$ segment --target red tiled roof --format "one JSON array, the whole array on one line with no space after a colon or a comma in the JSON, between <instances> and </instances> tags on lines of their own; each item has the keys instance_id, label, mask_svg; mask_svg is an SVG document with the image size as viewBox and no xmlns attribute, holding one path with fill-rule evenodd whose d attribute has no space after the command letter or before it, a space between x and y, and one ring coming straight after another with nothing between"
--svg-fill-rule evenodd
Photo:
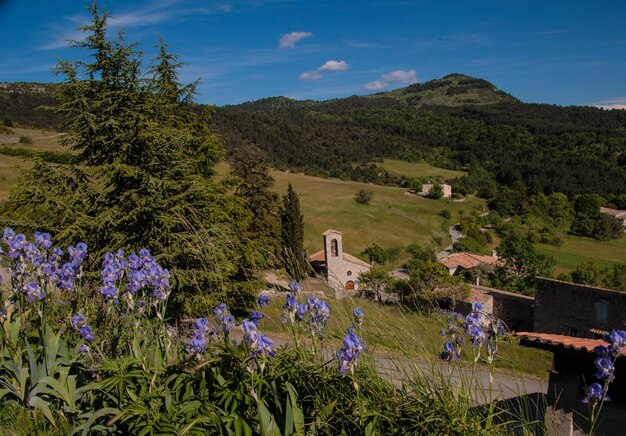
<instances>
[{"instance_id":1,"label":"red tiled roof","mask_svg":"<svg viewBox=\"0 0 626 436\"><path fill-rule=\"evenodd\" d=\"M324 250L321 250L309 256L309 260L310 262L317 261L325 261L325 255Z\"/></svg>"},{"instance_id":2,"label":"red tiled roof","mask_svg":"<svg viewBox=\"0 0 626 436\"><path fill-rule=\"evenodd\" d=\"M461 252L457 253L454 253L443 259L440 261L448 268L455 268L459 266L465 269L469 269L474 268L482 264L486 264L491 265L496 263L498 259L496 257L479 255L465 252Z\"/></svg>"},{"instance_id":3,"label":"red tiled roof","mask_svg":"<svg viewBox=\"0 0 626 436\"><path fill-rule=\"evenodd\" d=\"M521 339L534 342L556 346L562 346L567 348L571 348L592 353L596 346L601 345L605 346L609 343L601 339L596 339L580 338L562 335L544 333L524 332L519 332L514 334ZM624 348L621 354L626 354Z\"/></svg>"},{"instance_id":4,"label":"red tiled roof","mask_svg":"<svg viewBox=\"0 0 626 436\"><path fill-rule=\"evenodd\" d=\"M366 262L356 257L345 252L343 252L343 260L363 266L372 268L372 266ZM309 262L325 262L325 254L323 249L309 256Z\"/></svg>"}]
</instances>

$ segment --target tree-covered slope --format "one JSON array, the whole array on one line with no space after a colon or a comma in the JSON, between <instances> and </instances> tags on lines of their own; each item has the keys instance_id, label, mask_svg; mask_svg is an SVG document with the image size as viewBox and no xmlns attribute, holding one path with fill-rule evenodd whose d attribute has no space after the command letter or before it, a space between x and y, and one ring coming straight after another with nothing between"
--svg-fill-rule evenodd
<instances>
[{"instance_id":1,"label":"tree-covered slope","mask_svg":"<svg viewBox=\"0 0 626 436\"><path fill-rule=\"evenodd\" d=\"M426 160L434 165L489 175L493 181L511 186L520 181L533 190L548 193L556 191L568 194L593 193L608 195L626 192L626 111L609 111L591 107L564 107L552 105L523 103L484 80L457 74L388 92L323 101L299 101L283 97L274 97L215 109L212 123L231 152L243 144L254 143L264 150L275 167L324 176L332 176L362 181L385 182L390 180L383 170L370 164L386 157L413 161ZM54 104L45 88L39 88L39 84L19 84L17 91L10 86L0 90L0 118L41 127L53 127L60 122L56 114L33 109L42 104Z\"/></svg>"},{"instance_id":2,"label":"tree-covered slope","mask_svg":"<svg viewBox=\"0 0 626 436\"><path fill-rule=\"evenodd\" d=\"M265 149L276 167L301 170L309 173L378 182L379 171L354 163L371 162L387 157L409 160L424 159L436 165L459 169L484 168L498 183L512 185L521 181L534 190L548 193L557 191L569 194L594 193L605 195L626 192L626 111L607 111L591 107L561 107L552 105L523 103L483 80L460 75L450 75L441 79L384 93L323 101L297 101L279 97L220 108L214 113L214 121L228 148L233 149L250 141Z\"/></svg>"}]
</instances>

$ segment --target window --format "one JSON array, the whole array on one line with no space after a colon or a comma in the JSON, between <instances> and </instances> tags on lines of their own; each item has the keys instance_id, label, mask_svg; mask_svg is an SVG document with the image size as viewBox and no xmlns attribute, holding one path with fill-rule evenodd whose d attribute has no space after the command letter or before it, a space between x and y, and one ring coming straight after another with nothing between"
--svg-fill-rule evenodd
<instances>
[{"instance_id":1,"label":"window","mask_svg":"<svg viewBox=\"0 0 626 436\"><path fill-rule=\"evenodd\" d=\"M608 302L606 301L597 301L595 304L596 321L601 322L607 322L608 318Z\"/></svg>"},{"instance_id":2,"label":"window","mask_svg":"<svg viewBox=\"0 0 626 436\"><path fill-rule=\"evenodd\" d=\"M351 276L352 275L352 271L348 270L350 271L347 271L347 276Z\"/></svg>"},{"instance_id":3,"label":"window","mask_svg":"<svg viewBox=\"0 0 626 436\"><path fill-rule=\"evenodd\" d=\"M338 243L336 239L332 239L334 240L331 240L331 256L336 257L338 256Z\"/></svg>"},{"instance_id":4,"label":"window","mask_svg":"<svg viewBox=\"0 0 626 436\"><path fill-rule=\"evenodd\" d=\"M352 281L347 281L345 286L346 290L354 290L354 282Z\"/></svg>"}]
</instances>

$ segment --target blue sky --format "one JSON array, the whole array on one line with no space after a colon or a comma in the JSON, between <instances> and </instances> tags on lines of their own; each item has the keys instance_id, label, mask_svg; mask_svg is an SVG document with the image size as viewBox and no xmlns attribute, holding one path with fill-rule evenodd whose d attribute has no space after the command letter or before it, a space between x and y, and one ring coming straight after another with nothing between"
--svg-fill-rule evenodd
<instances>
[{"instance_id":1,"label":"blue sky","mask_svg":"<svg viewBox=\"0 0 626 436\"><path fill-rule=\"evenodd\" d=\"M524 101L570 105L575 104L626 107L626 5L621 1L457 1L453 2L393 0L365 1L331 1L247 0L238 1L162 0L128 1L111 0L99 3L112 11L111 29L124 28L128 40L141 41L141 48L150 56L158 36L162 37L186 64L181 75L187 82L201 78L199 102L223 105L279 95L300 99L324 99L389 90L412 83L426 81L456 72L483 78ZM66 48L65 39L81 37L75 29L89 20L82 0L60 0L50 1L0 0L0 81L60 81L50 71L58 58L69 60L82 56L79 50Z\"/></svg>"}]
</instances>

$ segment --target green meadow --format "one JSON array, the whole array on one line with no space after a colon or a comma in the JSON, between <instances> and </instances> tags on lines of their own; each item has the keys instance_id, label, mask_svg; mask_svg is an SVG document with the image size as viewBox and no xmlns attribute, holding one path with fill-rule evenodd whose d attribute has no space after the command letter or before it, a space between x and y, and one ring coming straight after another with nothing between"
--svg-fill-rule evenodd
<instances>
[{"instance_id":1,"label":"green meadow","mask_svg":"<svg viewBox=\"0 0 626 436\"><path fill-rule=\"evenodd\" d=\"M442 209L448 209L454 217L460 210L468 211L474 207L486 210L485 200L470 197L461 203L448 200L432 200L409 194L402 188L382 186L364 183L319 178L293 173L275 171L271 173L275 180L275 189L281 194L285 192L290 182L300 197L302 211L305 219L305 247L310 254L322 249L322 233L331 227L342 232L345 251L357 255L368 246L375 242L388 249L403 249L412 242L419 242L437 249L447 246L450 241L445 222L438 214ZM362 189L373 192L373 197L368 205L360 204L355 201L355 194Z\"/></svg>"},{"instance_id":2,"label":"green meadow","mask_svg":"<svg viewBox=\"0 0 626 436\"><path fill-rule=\"evenodd\" d=\"M609 266L616 263L626 263L626 237L609 241L598 241L586 238L571 236L567 236L564 243L558 248L550 245L538 244L537 247L540 252L554 256L556 263L557 272L568 271L575 269L578 264L586 260L592 260L597 263Z\"/></svg>"},{"instance_id":3,"label":"green meadow","mask_svg":"<svg viewBox=\"0 0 626 436\"><path fill-rule=\"evenodd\" d=\"M380 166L391 173L400 176L404 176L412 178L417 177L423 177L430 178L441 181L465 175L466 173L462 171L451 170L435 167L425 161L417 162L408 162L399 160L385 159Z\"/></svg>"}]
</instances>

